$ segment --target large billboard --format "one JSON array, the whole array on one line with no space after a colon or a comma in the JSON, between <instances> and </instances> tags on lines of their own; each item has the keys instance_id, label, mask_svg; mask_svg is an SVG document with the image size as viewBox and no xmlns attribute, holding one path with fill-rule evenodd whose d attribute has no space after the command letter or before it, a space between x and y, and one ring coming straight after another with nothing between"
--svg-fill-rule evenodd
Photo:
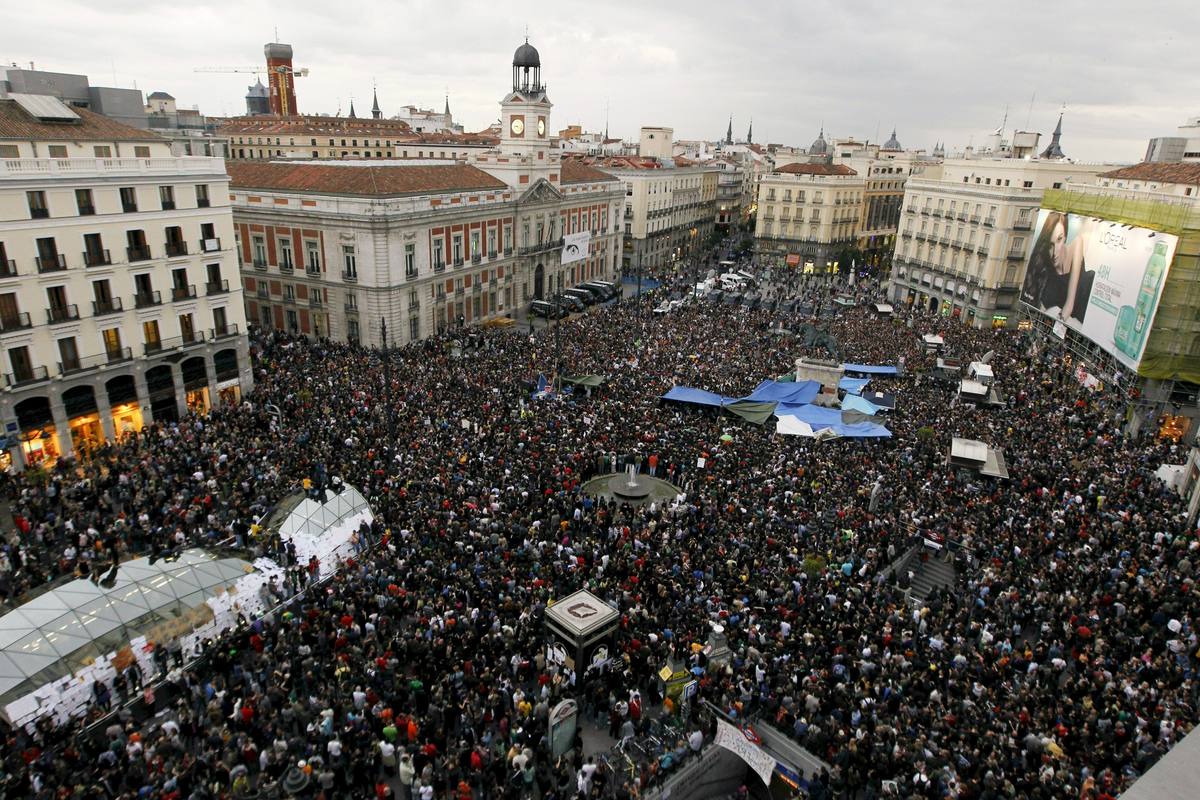
<instances>
[{"instance_id":1,"label":"large billboard","mask_svg":"<svg viewBox=\"0 0 1200 800\"><path fill-rule=\"evenodd\" d=\"M1093 217L1042 209L1038 216L1035 239L1022 289L1022 300L1099 345L1131 370L1138 367L1178 241L1176 236Z\"/></svg>"}]
</instances>

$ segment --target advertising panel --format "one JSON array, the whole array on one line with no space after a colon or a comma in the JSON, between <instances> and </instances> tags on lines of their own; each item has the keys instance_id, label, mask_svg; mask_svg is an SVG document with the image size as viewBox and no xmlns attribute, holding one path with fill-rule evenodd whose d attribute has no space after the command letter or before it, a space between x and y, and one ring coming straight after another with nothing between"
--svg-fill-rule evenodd
<instances>
[{"instance_id":1,"label":"advertising panel","mask_svg":"<svg viewBox=\"0 0 1200 800\"><path fill-rule=\"evenodd\" d=\"M1022 289L1022 299L1033 307L1096 343L1128 368L1137 369L1178 242L1176 236L1102 219L1042 209L1038 216L1035 239Z\"/></svg>"}]
</instances>

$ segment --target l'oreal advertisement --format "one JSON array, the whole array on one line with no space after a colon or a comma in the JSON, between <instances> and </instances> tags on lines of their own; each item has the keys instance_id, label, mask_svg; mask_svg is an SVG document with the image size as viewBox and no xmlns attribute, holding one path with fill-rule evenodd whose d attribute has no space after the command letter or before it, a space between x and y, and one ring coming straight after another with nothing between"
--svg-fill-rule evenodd
<instances>
[{"instance_id":1,"label":"l'oreal advertisement","mask_svg":"<svg viewBox=\"0 0 1200 800\"><path fill-rule=\"evenodd\" d=\"M1142 355L1178 241L1176 236L1111 221L1043 209L1039 212L1035 241L1022 289L1021 299L1102 347L1124 365L1135 370Z\"/></svg>"}]
</instances>

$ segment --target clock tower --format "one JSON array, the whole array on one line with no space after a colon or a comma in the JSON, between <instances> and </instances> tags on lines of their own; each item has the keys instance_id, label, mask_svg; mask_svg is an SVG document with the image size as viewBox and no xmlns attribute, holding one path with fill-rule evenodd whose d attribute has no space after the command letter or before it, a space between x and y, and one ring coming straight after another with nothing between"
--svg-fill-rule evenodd
<instances>
[{"instance_id":1,"label":"clock tower","mask_svg":"<svg viewBox=\"0 0 1200 800\"><path fill-rule=\"evenodd\" d=\"M541 67L539 52L527 41L514 52L512 92L502 100L501 119L502 130L500 148L503 155L531 157L535 161L547 161L550 149L549 118L552 105L548 98L540 73Z\"/></svg>"}]
</instances>

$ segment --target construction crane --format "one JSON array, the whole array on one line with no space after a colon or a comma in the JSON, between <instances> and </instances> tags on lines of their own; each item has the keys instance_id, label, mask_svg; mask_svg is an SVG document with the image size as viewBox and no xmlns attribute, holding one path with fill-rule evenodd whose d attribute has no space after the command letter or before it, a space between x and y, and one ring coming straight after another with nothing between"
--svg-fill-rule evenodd
<instances>
[{"instance_id":1,"label":"construction crane","mask_svg":"<svg viewBox=\"0 0 1200 800\"><path fill-rule=\"evenodd\" d=\"M295 69L284 65L272 66L261 66L235 67L205 67L193 68L195 73L249 73L259 75L263 73L276 72L280 77L279 84L282 88L286 83L283 79L284 75L290 74L294 77L306 77L310 73L308 68ZM288 105L287 92L280 89L281 116L289 116L290 112Z\"/></svg>"}]
</instances>

